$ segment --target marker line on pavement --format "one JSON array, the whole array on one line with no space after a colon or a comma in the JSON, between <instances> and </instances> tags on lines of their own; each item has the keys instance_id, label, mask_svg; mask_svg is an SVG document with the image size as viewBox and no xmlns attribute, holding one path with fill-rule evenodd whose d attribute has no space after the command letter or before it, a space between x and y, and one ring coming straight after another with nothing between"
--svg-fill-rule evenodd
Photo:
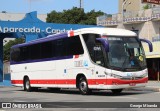
<instances>
[{"instance_id":1,"label":"marker line on pavement","mask_svg":"<svg viewBox=\"0 0 160 111\"><path fill-rule=\"evenodd\" d=\"M131 97L112 97L110 98L119 99L134 99L134 100L139 98Z\"/></svg>"}]
</instances>

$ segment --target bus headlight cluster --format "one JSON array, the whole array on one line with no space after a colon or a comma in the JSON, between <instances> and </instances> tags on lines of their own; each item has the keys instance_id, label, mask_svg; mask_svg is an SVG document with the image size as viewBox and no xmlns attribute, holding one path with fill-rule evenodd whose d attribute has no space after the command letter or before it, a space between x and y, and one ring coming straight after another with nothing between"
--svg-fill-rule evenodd
<instances>
[{"instance_id":1,"label":"bus headlight cluster","mask_svg":"<svg viewBox=\"0 0 160 111\"><path fill-rule=\"evenodd\" d=\"M148 73L144 73L144 74L140 76L142 77L147 77L148 75Z\"/></svg>"},{"instance_id":2,"label":"bus headlight cluster","mask_svg":"<svg viewBox=\"0 0 160 111\"><path fill-rule=\"evenodd\" d=\"M106 75L109 76L116 78L120 78L118 79L123 78L122 76L115 74L111 73L107 73L105 72Z\"/></svg>"}]
</instances>

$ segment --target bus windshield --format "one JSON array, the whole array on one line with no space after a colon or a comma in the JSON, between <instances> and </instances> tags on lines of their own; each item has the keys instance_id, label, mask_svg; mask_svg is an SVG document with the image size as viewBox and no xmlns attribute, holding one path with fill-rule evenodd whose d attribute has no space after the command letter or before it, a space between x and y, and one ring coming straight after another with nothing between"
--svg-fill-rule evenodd
<instances>
[{"instance_id":1,"label":"bus windshield","mask_svg":"<svg viewBox=\"0 0 160 111\"><path fill-rule=\"evenodd\" d=\"M109 43L109 49L108 56L109 66L116 69L116 68L120 68L120 69L128 71L133 70L138 71L136 70L141 70L145 68L146 68L146 63L145 56L143 48L141 44L136 37L108 37L106 38Z\"/></svg>"}]
</instances>

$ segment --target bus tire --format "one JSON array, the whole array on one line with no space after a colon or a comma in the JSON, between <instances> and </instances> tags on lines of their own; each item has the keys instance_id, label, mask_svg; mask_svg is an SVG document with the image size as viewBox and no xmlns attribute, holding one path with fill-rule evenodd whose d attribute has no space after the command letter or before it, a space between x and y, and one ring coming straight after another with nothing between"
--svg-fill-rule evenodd
<instances>
[{"instance_id":1,"label":"bus tire","mask_svg":"<svg viewBox=\"0 0 160 111\"><path fill-rule=\"evenodd\" d=\"M121 93L123 89L113 89L111 90L113 94L120 94Z\"/></svg>"},{"instance_id":2,"label":"bus tire","mask_svg":"<svg viewBox=\"0 0 160 111\"><path fill-rule=\"evenodd\" d=\"M80 87L78 87L81 94L83 95L87 95L91 93L91 91L88 87L88 85L87 81L85 77L81 77L79 81L79 82L78 86Z\"/></svg>"},{"instance_id":3,"label":"bus tire","mask_svg":"<svg viewBox=\"0 0 160 111\"><path fill-rule=\"evenodd\" d=\"M30 92L32 88L31 89L30 81L28 77L27 76L24 80L24 90L28 92Z\"/></svg>"}]
</instances>

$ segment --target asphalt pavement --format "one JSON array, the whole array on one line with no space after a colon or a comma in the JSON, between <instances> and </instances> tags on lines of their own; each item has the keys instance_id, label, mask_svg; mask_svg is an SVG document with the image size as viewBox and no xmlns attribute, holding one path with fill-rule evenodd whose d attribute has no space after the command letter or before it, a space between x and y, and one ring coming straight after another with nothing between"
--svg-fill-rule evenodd
<instances>
[{"instance_id":1,"label":"asphalt pavement","mask_svg":"<svg viewBox=\"0 0 160 111\"><path fill-rule=\"evenodd\" d=\"M147 86L145 87L138 88L128 89L131 90L136 90L141 91L139 90L146 91L151 91L160 92L160 80L159 82L157 81L148 81ZM2 87L3 85L3 87L7 86L11 86L11 82L7 80L2 81L4 82L0 82L0 86Z\"/></svg>"},{"instance_id":2,"label":"asphalt pavement","mask_svg":"<svg viewBox=\"0 0 160 111\"><path fill-rule=\"evenodd\" d=\"M146 87L138 88L134 88L134 90L142 90L151 91L160 92L160 81L148 81L147 86Z\"/></svg>"},{"instance_id":3,"label":"asphalt pavement","mask_svg":"<svg viewBox=\"0 0 160 111\"><path fill-rule=\"evenodd\" d=\"M92 94L88 96L82 96L79 92L77 88L77 90L73 89L62 89L64 90L58 92L50 91L47 89L39 89L39 91L27 92L23 91L23 88L19 87L11 87L3 86L7 84L5 83L1 84L0 87L0 93L1 91L0 98L0 102L46 102L52 102L56 103L56 106L51 106L56 109L48 109L52 111L53 110L57 111L57 108L63 108L65 109L61 111L66 111L66 108L69 108L69 106L65 106L65 104L60 103L63 102L80 102L84 103L89 102L96 102L98 105L98 102L122 102L123 100L124 104L125 104L129 102L133 102L133 104L137 103L138 102L143 102L139 104L143 104L145 102L153 102L156 104L158 104L160 96L160 82L156 81L149 81L146 87L139 88L129 89L124 90L121 94L115 95L109 90L96 91ZM106 109L98 109L81 108L77 107L79 108L75 110L78 111L97 111L97 110L101 111L105 111ZM120 108L114 108L110 111L117 111L115 110L122 111L139 111L140 108L131 110L127 108L120 110ZM148 108L147 111L150 111L154 109L152 108L153 109ZM158 107L153 110L158 111L159 111ZM72 106L75 107L81 105L81 104L76 105ZM74 110L70 108L68 111L74 111ZM33 110L34 110L34 109L29 109L28 111ZM38 111L40 109L35 109L36 110L34 111ZM2 111L4 111L3 108ZM14 108L13 111L15 110ZM109 110L111 109L107 109L108 110Z\"/></svg>"}]
</instances>

